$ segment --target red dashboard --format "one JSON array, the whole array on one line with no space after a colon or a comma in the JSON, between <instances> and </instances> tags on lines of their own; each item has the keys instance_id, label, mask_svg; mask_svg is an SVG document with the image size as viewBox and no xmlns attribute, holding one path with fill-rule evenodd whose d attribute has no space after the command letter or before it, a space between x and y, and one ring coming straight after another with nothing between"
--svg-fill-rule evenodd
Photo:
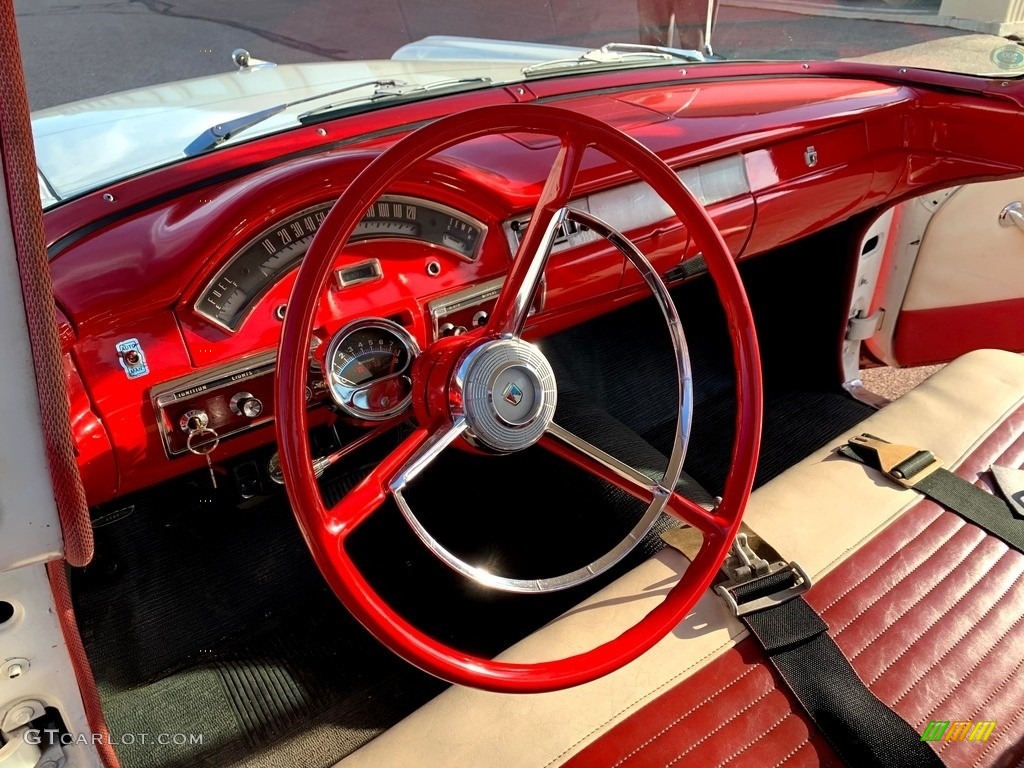
<instances>
[{"instance_id":1,"label":"red dashboard","mask_svg":"<svg viewBox=\"0 0 1024 768\"><path fill-rule=\"evenodd\" d=\"M274 354L296 266L332 200L379 151L426 119L484 104L543 100L602 119L655 150L705 203L737 259L757 255L874 207L952 181L1018 170L1011 152L979 139L971 111L985 112L988 131L1001 124L1010 136L1019 131L1019 111L1001 94L949 95L925 82L911 86L884 79L884 70L836 66L829 76L810 77L796 65L723 65L714 79L693 83L677 70L647 70L547 81L435 99L307 127L219 150L99 191L46 213L45 221L80 464L91 505L205 466L184 448L189 414L200 410L222 437L214 462L272 442ZM405 328L419 346L479 321L509 265L517 234L552 163L556 144L534 134L486 137L457 147L425 163L380 201L370 201L354 242L337 260L338 271L320 309L318 337L327 343L341 327L363 317L387 318ZM543 304L534 315L534 333L548 333L645 294L610 244L568 226L561 234L546 274ZM684 228L632 181L630 172L592 150L586 155L576 204L626 231L671 283L701 272ZM323 389L314 387L308 398L320 421L330 417ZM947 89L980 81L935 75ZM599 293L607 297L605 305L583 300ZM311 356L321 366L326 343Z\"/></svg>"}]
</instances>

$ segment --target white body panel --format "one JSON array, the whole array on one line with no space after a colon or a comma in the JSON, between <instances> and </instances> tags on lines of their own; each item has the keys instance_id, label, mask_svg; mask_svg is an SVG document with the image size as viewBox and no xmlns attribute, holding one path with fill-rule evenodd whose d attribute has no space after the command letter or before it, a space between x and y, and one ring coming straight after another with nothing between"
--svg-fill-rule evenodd
<instances>
[{"instance_id":1,"label":"white body panel","mask_svg":"<svg viewBox=\"0 0 1024 768\"><path fill-rule=\"evenodd\" d=\"M949 188L898 204L899 216L893 217L886 244L888 263L876 281L876 296L873 304L884 311L877 332L865 342L871 354L887 365L900 366L893 353L894 336L897 322L929 222L938 210L958 188Z\"/></svg>"},{"instance_id":2,"label":"white body panel","mask_svg":"<svg viewBox=\"0 0 1024 768\"><path fill-rule=\"evenodd\" d=\"M61 712L68 730L76 739L63 748L68 760L65 768L98 768L102 765L97 752L90 742L92 738L68 650L63 637L44 564L37 564L0 574L0 598L15 605L15 617L0 626L0 665L7 659L25 658L31 663L28 669L12 680L7 674L0 676L0 718L17 703L26 700L36 700Z\"/></svg>"},{"instance_id":3,"label":"white body panel","mask_svg":"<svg viewBox=\"0 0 1024 768\"><path fill-rule=\"evenodd\" d=\"M0 345L5 359L0 368L0 412L4 419L3 439L0 443L0 572L23 565L53 559L62 555L63 543L40 426L40 412L15 249L13 240L5 185L0 187Z\"/></svg>"}]
</instances>

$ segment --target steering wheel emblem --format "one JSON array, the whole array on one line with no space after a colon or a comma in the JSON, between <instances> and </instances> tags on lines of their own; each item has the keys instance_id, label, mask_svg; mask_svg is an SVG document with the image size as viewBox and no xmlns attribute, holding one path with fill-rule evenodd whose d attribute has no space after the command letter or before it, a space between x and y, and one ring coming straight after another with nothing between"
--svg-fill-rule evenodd
<instances>
[{"instance_id":1,"label":"steering wheel emblem","mask_svg":"<svg viewBox=\"0 0 1024 768\"><path fill-rule=\"evenodd\" d=\"M505 401L509 403L513 406L518 406L523 398L523 392L518 385L511 381L506 387L503 394Z\"/></svg>"},{"instance_id":2,"label":"steering wheel emblem","mask_svg":"<svg viewBox=\"0 0 1024 768\"><path fill-rule=\"evenodd\" d=\"M466 437L483 448L499 453L508 453L525 449L539 440L553 420L557 397L555 377L550 365L538 347L520 339L502 339L484 343L470 350L459 365L451 386L462 406L468 428Z\"/></svg>"}]
</instances>

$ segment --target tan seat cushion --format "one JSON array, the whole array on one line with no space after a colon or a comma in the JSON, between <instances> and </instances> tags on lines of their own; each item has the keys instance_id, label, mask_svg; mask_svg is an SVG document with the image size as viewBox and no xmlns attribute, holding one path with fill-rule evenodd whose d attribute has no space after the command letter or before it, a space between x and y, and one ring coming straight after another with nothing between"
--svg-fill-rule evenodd
<instances>
[{"instance_id":1,"label":"tan seat cushion","mask_svg":"<svg viewBox=\"0 0 1024 768\"><path fill-rule=\"evenodd\" d=\"M603 679L566 691L533 695L501 695L455 686L343 761L342 766L550 766L560 764L662 692L693 674L747 635L741 624L729 615L720 599L709 592L675 631L637 661ZM916 492L893 485L874 471L833 455L843 436L789 470L753 494L744 519L786 557L799 562L815 578L828 573L920 498ZM927 447L953 467L1024 402L1024 356L985 350L963 356L903 398L870 417L849 434L867 431L891 441ZM658 602L686 567L686 559L673 551L664 551L503 654L501 658L524 661L563 657L586 650L624 630Z\"/></svg>"}]
</instances>

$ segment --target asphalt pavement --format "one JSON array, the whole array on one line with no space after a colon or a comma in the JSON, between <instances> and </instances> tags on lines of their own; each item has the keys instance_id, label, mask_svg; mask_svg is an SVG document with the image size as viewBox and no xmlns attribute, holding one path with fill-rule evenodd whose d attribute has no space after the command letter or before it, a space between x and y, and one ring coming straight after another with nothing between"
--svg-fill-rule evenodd
<instances>
[{"instance_id":1,"label":"asphalt pavement","mask_svg":"<svg viewBox=\"0 0 1024 768\"><path fill-rule=\"evenodd\" d=\"M638 10L633 0L272 0L14 0L31 105L34 110L137 87L231 71L230 53L241 46L255 57L280 63L388 58L398 47L429 35L443 34L512 39L593 47L609 41L634 42L638 40ZM827 3L802 0L770 0L768 4L728 0L720 8L714 41L716 51L730 58L840 58L891 49L963 32L928 25L810 15L806 12ZM882 0L834 0L839 13L851 8L880 17L907 18L902 9Z\"/></svg>"},{"instance_id":2,"label":"asphalt pavement","mask_svg":"<svg viewBox=\"0 0 1024 768\"><path fill-rule=\"evenodd\" d=\"M900 369L883 367L865 370L861 372L862 382L867 389L891 400L897 399L908 392L943 367L942 365L934 365Z\"/></svg>"}]
</instances>

